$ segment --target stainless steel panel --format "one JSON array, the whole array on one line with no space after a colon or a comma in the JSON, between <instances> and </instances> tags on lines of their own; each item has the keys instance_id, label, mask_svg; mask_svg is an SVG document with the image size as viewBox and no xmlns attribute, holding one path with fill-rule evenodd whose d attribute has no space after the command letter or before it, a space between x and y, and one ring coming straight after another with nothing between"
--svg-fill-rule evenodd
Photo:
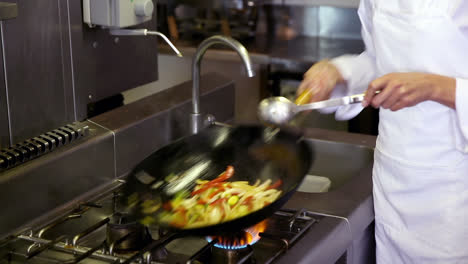
<instances>
[{"instance_id":1,"label":"stainless steel panel","mask_svg":"<svg viewBox=\"0 0 468 264\"><path fill-rule=\"evenodd\" d=\"M72 57L70 46L71 40L70 36L69 13L70 15L69 6L69 1L58 0L60 12L61 21L59 26L61 30L62 57L62 64L63 70L62 75L64 96L66 102L65 106L66 114L66 121L78 121L83 119L77 118L76 102L75 89L73 77L74 76L73 72Z\"/></svg>"},{"instance_id":2,"label":"stainless steel panel","mask_svg":"<svg viewBox=\"0 0 468 264\"><path fill-rule=\"evenodd\" d=\"M162 147L170 142L171 137L170 122L170 116L168 111L155 115L150 118L142 120L133 125L115 132L115 139L116 143L115 147L116 151L116 168L117 176L121 176L127 174L132 168L146 157L157 149Z\"/></svg>"},{"instance_id":3,"label":"stainless steel panel","mask_svg":"<svg viewBox=\"0 0 468 264\"><path fill-rule=\"evenodd\" d=\"M303 32L303 35L308 36L319 36L320 28L320 24L318 19L320 7L307 7L303 8L299 7L295 7L291 9L294 11L294 15L295 25L297 25L299 32Z\"/></svg>"},{"instance_id":4,"label":"stainless steel panel","mask_svg":"<svg viewBox=\"0 0 468 264\"><path fill-rule=\"evenodd\" d=\"M329 192L339 188L348 182L354 180L354 177L358 177L360 172L373 164L373 156L374 152L372 148L365 147L357 145L330 141L311 139L305 139L305 141L316 154L316 156L312 166L309 171L309 175L329 178L331 185ZM312 190L308 190L305 186L299 191L306 192L315 192ZM335 165L339 163L339 167Z\"/></svg>"},{"instance_id":5,"label":"stainless steel panel","mask_svg":"<svg viewBox=\"0 0 468 264\"><path fill-rule=\"evenodd\" d=\"M77 119L80 120L86 118L86 107L88 103L93 102L135 87L157 80L158 76L157 69L157 41L155 36L140 36L120 37L110 36L108 31L97 27L92 29L82 23L82 1L68 1L70 12L70 20L72 55L72 61L74 76L74 85L76 100ZM156 17L150 21L141 25L136 28L144 28L156 30Z\"/></svg>"},{"instance_id":6,"label":"stainless steel panel","mask_svg":"<svg viewBox=\"0 0 468 264\"><path fill-rule=\"evenodd\" d=\"M18 2L18 18L3 22L4 49L5 53L4 60L6 68L8 96L10 111L12 141L15 143L34 136L38 134L73 121L68 113L73 102L71 95L71 84L63 77L67 69L64 65L65 48L63 43L67 28L65 25L67 21L66 12L63 8L63 1L57 0L29 1L27 0L9 1L10 2Z\"/></svg>"},{"instance_id":7,"label":"stainless steel panel","mask_svg":"<svg viewBox=\"0 0 468 264\"><path fill-rule=\"evenodd\" d=\"M10 146L9 118L8 120L8 108L6 94L6 88L4 76L3 57L3 43L0 42L0 59L1 57L0 64L0 149ZM2 26L3 22L0 21L0 27Z\"/></svg>"},{"instance_id":8,"label":"stainless steel panel","mask_svg":"<svg viewBox=\"0 0 468 264\"><path fill-rule=\"evenodd\" d=\"M114 142L112 133L91 123L86 122L90 129L88 136L44 156L0 174L0 199L3 205L1 210L0 225L0 238L38 217L43 215L100 186L108 183L115 178L114 155Z\"/></svg>"},{"instance_id":9,"label":"stainless steel panel","mask_svg":"<svg viewBox=\"0 0 468 264\"><path fill-rule=\"evenodd\" d=\"M335 38L354 39L361 39L361 24L359 18L357 14L357 10L353 8L338 8L322 6L319 9L318 19L320 27L319 35L323 37Z\"/></svg>"},{"instance_id":10,"label":"stainless steel panel","mask_svg":"<svg viewBox=\"0 0 468 264\"><path fill-rule=\"evenodd\" d=\"M335 263L345 251L347 247L352 241L352 235L349 231L349 227L347 223L344 219L334 218L326 218L321 221L313 228L313 232L308 232L299 240L293 246L288 249L288 253L280 257L275 263L283 264L300 263L326 263L330 264Z\"/></svg>"},{"instance_id":11,"label":"stainless steel panel","mask_svg":"<svg viewBox=\"0 0 468 264\"><path fill-rule=\"evenodd\" d=\"M275 6L271 7L270 11L274 19L270 21L267 20L267 14L264 8L260 14L258 24L258 33L263 34L267 34L269 29L277 29L285 24L284 18L286 14L289 18L288 25L298 36L330 38L337 39L361 39L361 25L356 8L348 8L327 6L297 5L290 5L286 2L286 6Z\"/></svg>"}]
</instances>

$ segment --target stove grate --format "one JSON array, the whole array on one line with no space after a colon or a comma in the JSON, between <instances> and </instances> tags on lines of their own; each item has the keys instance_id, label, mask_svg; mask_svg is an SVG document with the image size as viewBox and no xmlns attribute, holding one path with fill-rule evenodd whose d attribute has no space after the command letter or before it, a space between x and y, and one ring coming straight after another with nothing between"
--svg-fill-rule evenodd
<instances>
[{"instance_id":1,"label":"stove grate","mask_svg":"<svg viewBox=\"0 0 468 264\"><path fill-rule=\"evenodd\" d=\"M19 235L10 241L22 243L23 247L11 246L7 252L7 263L16 263L10 259L21 259L33 263L77 263L91 259L97 263L217 263L213 258L215 250L217 255L222 254L223 250L216 247L217 239L207 243L204 237L195 237L197 244L193 246L194 251L181 254L170 250L170 244L182 240L192 245L188 238L174 234L164 235L161 229L152 230L151 235L159 239L151 241L138 251L123 252L115 252L114 247L126 238L115 240L112 246L106 243L105 234L102 238L102 230L109 223L112 216L116 214L114 202L118 193L114 191L97 202L84 203L79 205L68 214L34 230L30 230ZM259 233L260 239L257 243L251 245L241 250L225 250L228 255L235 255L235 260L228 262L238 264L257 263L271 263L289 249L313 224L318 222L322 217L306 210L299 210L281 209L268 218L266 228L263 232ZM69 234L63 234L58 231L62 225L85 226L82 230ZM78 224L91 213L98 214L100 218L96 222L86 225ZM5 251L0 246L0 258ZM90 240L94 240L94 245L86 242ZM125 235L131 237L132 232ZM25 248L21 252L18 248Z\"/></svg>"}]
</instances>

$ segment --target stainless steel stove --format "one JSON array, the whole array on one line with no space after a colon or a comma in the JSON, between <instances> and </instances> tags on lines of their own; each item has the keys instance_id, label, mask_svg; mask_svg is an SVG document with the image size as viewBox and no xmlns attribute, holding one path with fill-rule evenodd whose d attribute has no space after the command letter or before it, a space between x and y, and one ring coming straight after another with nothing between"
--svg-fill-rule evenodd
<instances>
[{"instance_id":1,"label":"stainless steel stove","mask_svg":"<svg viewBox=\"0 0 468 264\"><path fill-rule=\"evenodd\" d=\"M304 210L295 210L281 209L264 221L251 228L229 237L202 237L190 236L184 237L173 236L169 239L164 239L164 231L158 228L148 230L147 228L133 222L127 222L125 216L120 213L116 202L119 194L119 185L96 198L67 209L66 215L47 221L6 240L0 246L0 263L271 263L289 249L306 232L323 217Z\"/></svg>"}]
</instances>

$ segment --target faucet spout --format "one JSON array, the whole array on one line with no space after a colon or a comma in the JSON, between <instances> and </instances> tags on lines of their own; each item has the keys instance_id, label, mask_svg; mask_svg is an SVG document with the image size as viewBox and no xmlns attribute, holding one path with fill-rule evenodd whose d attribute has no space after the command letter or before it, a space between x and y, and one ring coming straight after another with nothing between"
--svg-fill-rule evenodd
<instances>
[{"instance_id":1,"label":"faucet spout","mask_svg":"<svg viewBox=\"0 0 468 264\"><path fill-rule=\"evenodd\" d=\"M197 50L194 56L192 64L192 79L193 83L192 88L192 104L193 106L191 116L191 130L192 134L196 134L202 129L203 125L203 118L200 109L200 71L201 61L208 48L216 44L221 44L229 47L236 51L240 57L246 69L248 78L255 76L255 72L253 68L251 60L247 50L241 43L234 39L226 36L217 35L206 39L199 45Z\"/></svg>"},{"instance_id":2,"label":"faucet spout","mask_svg":"<svg viewBox=\"0 0 468 264\"><path fill-rule=\"evenodd\" d=\"M178 57L183 57L181 53L169 39L163 34L159 32L155 31L150 31L146 29L110 29L110 31L109 31L111 35L124 36L142 36L153 35L161 37L167 44L171 47Z\"/></svg>"}]
</instances>

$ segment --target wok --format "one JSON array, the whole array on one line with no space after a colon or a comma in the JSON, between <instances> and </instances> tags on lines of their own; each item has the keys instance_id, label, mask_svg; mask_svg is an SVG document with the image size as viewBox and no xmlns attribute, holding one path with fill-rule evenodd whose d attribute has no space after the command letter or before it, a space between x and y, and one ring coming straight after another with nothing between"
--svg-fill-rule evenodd
<instances>
[{"instance_id":1,"label":"wok","mask_svg":"<svg viewBox=\"0 0 468 264\"><path fill-rule=\"evenodd\" d=\"M248 181L252 185L257 179L263 182L270 178L274 184L280 178L283 183L278 189L282 190L281 196L275 201L259 210L250 213L242 217L213 225L190 229L178 229L172 226L165 227L180 234L195 233L199 235L219 234L225 232L239 231L249 227L267 218L282 206L292 195L302 182L311 165L312 157L312 152L305 142L301 141L301 134L291 130L258 126L233 127L213 126L204 130L197 134L183 138L151 154L133 169L123 187L122 203L124 204L138 196L138 204L127 210L137 220L141 220L147 217L155 217L154 213L144 214L140 206L143 201L150 199L160 202L168 201L176 193L181 190L191 191L195 187L197 179L213 180L230 165L234 166L235 174L227 181ZM168 183L165 179L171 174L172 182ZM161 226L156 220L152 222L156 225Z\"/></svg>"}]
</instances>

